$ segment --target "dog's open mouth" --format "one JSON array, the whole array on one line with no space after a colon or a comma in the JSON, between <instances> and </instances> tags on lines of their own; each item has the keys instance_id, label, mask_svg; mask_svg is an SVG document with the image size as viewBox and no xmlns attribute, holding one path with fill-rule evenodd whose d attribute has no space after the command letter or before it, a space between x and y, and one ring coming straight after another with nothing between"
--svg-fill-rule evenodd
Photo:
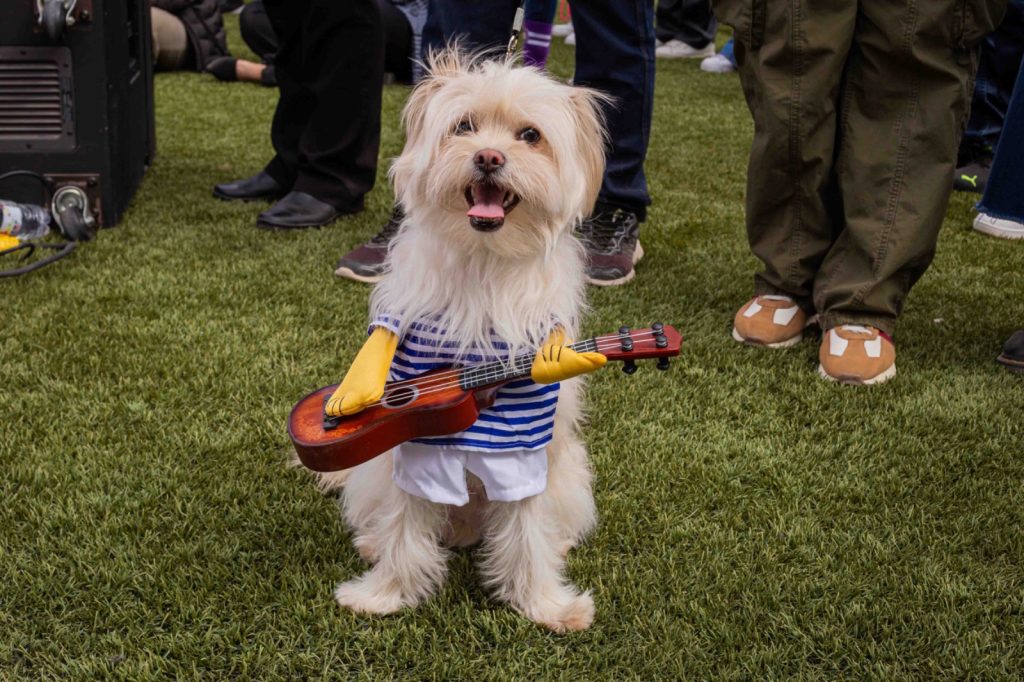
<instances>
[{"instance_id":1,"label":"dog's open mouth","mask_svg":"<svg viewBox=\"0 0 1024 682\"><path fill-rule=\"evenodd\" d=\"M469 209L467 213L472 227L477 230L485 232L495 231L503 225L506 215L512 211L519 202L519 197L494 183L486 180L469 185L465 191L465 196Z\"/></svg>"}]
</instances>

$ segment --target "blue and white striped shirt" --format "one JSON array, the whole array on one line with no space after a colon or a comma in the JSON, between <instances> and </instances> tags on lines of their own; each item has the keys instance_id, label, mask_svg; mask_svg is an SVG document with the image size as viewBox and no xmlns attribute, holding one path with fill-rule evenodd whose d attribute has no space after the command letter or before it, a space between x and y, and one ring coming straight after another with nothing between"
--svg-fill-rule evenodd
<instances>
[{"instance_id":1,"label":"blue and white striped shirt","mask_svg":"<svg viewBox=\"0 0 1024 682\"><path fill-rule=\"evenodd\" d=\"M477 422L463 432L443 436L423 437L412 442L474 451L493 452L541 449L551 441L559 384L539 384L528 377L511 381L498 389L493 405L481 411ZM429 371L450 367L456 364L455 342L446 340L446 331L428 319L411 323L401 338L390 370L389 381L407 380ZM370 330L380 326L399 336L400 324L396 318L379 314L370 325ZM502 359L490 354L463 353L458 364L471 365L493 362ZM507 349L509 345L492 335L492 346L498 350Z\"/></svg>"}]
</instances>

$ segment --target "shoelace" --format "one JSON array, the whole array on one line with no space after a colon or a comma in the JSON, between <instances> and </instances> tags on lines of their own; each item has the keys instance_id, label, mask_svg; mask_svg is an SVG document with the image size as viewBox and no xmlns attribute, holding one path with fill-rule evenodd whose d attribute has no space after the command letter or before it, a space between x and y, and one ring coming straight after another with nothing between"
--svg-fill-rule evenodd
<instances>
[{"instance_id":1,"label":"shoelace","mask_svg":"<svg viewBox=\"0 0 1024 682\"><path fill-rule=\"evenodd\" d=\"M379 232L370 239L370 243L377 245L387 245L393 238L397 232L401 224L404 214L400 207L396 207L388 221Z\"/></svg>"},{"instance_id":2,"label":"shoelace","mask_svg":"<svg viewBox=\"0 0 1024 682\"><path fill-rule=\"evenodd\" d=\"M631 226L628 213L620 209L614 211L597 213L588 223L589 229L585 235L587 240L594 250L604 253L615 253L622 250L622 243L629 235Z\"/></svg>"}]
</instances>

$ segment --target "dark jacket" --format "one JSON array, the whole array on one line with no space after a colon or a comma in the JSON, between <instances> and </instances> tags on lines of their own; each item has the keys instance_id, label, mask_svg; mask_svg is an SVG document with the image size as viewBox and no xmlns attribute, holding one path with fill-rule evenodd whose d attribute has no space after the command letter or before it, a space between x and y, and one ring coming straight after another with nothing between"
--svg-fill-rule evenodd
<instances>
[{"instance_id":1,"label":"dark jacket","mask_svg":"<svg viewBox=\"0 0 1024 682\"><path fill-rule=\"evenodd\" d=\"M180 19L185 27L193 53L195 68L200 71L205 70L206 63L215 58L228 55L224 26L218 0L152 0L152 6L167 11Z\"/></svg>"}]
</instances>

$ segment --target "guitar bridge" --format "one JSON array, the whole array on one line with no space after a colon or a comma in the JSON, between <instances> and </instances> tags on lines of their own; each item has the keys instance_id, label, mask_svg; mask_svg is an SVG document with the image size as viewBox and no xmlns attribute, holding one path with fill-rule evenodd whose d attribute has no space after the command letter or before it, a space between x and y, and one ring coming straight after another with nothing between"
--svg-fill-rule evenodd
<instances>
[{"instance_id":1,"label":"guitar bridge","mask_svg":"<svg viewBox=\"0 0 1024 682\"><path fill-rule=\"evenodd\" d=\"M338 427L341 421L341 417L337 417L329 416L326 411L327 405L330 399L331 395L329 394L324 396L323 403L323 416L322 427L324 431L329 431Z\"/></svg>"}]
</instances>

